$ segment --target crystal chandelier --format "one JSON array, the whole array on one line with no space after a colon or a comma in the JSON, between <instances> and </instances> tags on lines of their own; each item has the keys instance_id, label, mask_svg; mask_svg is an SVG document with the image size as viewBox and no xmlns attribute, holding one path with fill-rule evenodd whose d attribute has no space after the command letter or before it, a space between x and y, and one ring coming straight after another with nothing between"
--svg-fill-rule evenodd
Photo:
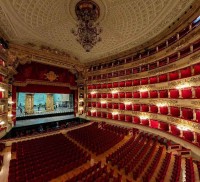
<instances>
[{"instance_id":1,"label":"crystal chandelier","mask_svg":"<svg viewBox=\"0 0 200 182\"><path fill-rule=\"evenodd\" d=\"M98 5L94 2L91 0L81 0L76 4L75 11L78 21L77 28L76 30L72 29L72 33L77 37L77 41L81 44L86 51L86 52L90 52L90 51L97 42L101 41L101 39L99 36L102 31L103 30L99 27L99 23L97 21L99 17L100 13L100 9Z\"/></svg>"}]
</instances>

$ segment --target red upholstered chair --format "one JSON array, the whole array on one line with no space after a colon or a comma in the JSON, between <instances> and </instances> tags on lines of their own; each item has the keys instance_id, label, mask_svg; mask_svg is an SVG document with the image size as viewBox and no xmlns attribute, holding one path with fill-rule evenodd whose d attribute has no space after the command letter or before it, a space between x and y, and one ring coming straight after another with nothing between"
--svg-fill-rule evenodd
<instances>
[{"instance_id":1,"label":"red upholstered chair","mask_svg":"<svg viewBox=\"0 0 200 182\"><path fill-rule=\"evenodd\" d=\"M158 79L159 77L159 82L164 82L168 81L168 77L167 74L161 74L163 75L159 75L159 76Z\"/></svg>"},{"instance_id":2,"label":"red upholstered chair","mask_svg":"<svg viewBox=\"0 0 200 182\"><path fill-rule=\"evenodd\" d=\"M156 120L151 119L149 120L151 128L155 128L158 129L158 124L160 123Z\"/></svg>"},{"instance_id":3,"label":"red upholstered chair","mask_svg":"<svg viewBox=\"0 0 200 182\"><path fill-rule=\"evenodd\" d=\"M112 73L108 73L108 78L112 78Z\"/></svg>"},{"instance_id":4,"label":"red upholstered chair","mask_svg":"<svg viewBox=\"0 0 200 182\"><path fill-rule=\"evenodd\" d=\"M101 112L97 111L97 117L101 117Z\"/></svg>"},{"instance_id":5,"label":"red upholstered chair","mask_svg":"<svg viewBox=\"0 0 200 182\"><path fill-rule=\"evenodd\" d=\"M118 109L119 108L118 103L113 103L112 105L113 107L111 108L115 109Z\"/></svg>"},{"instance_id":6,"label":"red upholstered chair","mask_svg":"<svg viewBox=\"0 0 200 182\"><path fill-rule=\"evenodd\" d=\"M118 86L118 82L114 82L113 84L113 88L117 88Z\"/></svg>"},{"instance_id":7,"label":"red upholstered chair","mask_svg":"<svg viewBox=\"0 0 200 182\"><path fill-rule=\"evenodd\" d=\"M112 109L112 103L107 103L107 107L111 109Z\"/></svg>"},{"instance_id":8,"label":"red upholstered chair","mask_svg":"<svg viewBox=\"0 0 200 182\"><path fill-rule=\"evenodd\" d=\"M102 98L102 94L101 93L97 93L97 98Z\"/></svg>"},{"instance_id":9,"label":"red upholstered chair","mask_svg":"<svg viewBox=\"0 0 200 182\"><path fill-rule=\"evenodd\" d=\"M97 89L101 89L101 84L97 84L96 87Z\"/></svg>"},{"instance_id":10,"label":"red upholstered chair","mask_svg":"<svg viewBox=\"0 0 200 182\"><path fill-rule=\"evenodd\" d=\"M187 99L192 98L192 92L191 88L183 88L181 91L182 98Z\"/></svg>"},{"instance_id":11,"label":"red upholstered chair","mask_svg":"<svg viewBox=\"0 0 200 182\"><path fill-rule=\"evenodd\" d=\"M88 89L92 89L92 85L88 85Z\"/></svg>"},{"instance_id":12,"label":"red upholstered chair","mask_svg":"<svg viewBox=\"0 0 200 182\"><path fill-rule=\"evenodd\" d=\"M149 110L149 106L145 104L142 104L141 107L141 111L144 112L148 112Z\"/></svg>"},{"instance_id":13,"label":"red upholstered chair","mask_svg":"<svg viewBox=\"0 0 200 182\"><path fill-rule=\"evenodd\" d=\"M126 69L126 75L128 75L132 74L132 69Z\"/></svg>"},{"instance_id":14,"label":"red upholstered chair","mask_svg":"<svg viewBox=\"0 0 200 182\"><path fill-rule=\"evenodd\" d=\"M132 86L132 80L127 80L126 83L126 87Z\"/></svg>"},{"instance_id":15,"label":"red upholstered chair","mask_svg":"<svg viewBox=\"0 0 200 182\"><path fill-rule=\"evenodd\" d=\"M125 98L125 92L119 92L119 98Z\"/></svg>"},{"instance_id":16,"label":"red upholstered chair","mask_svg":"<svg viewBox=\"0 0 200 182\"><path fill-rule=\"evenodd\" d=\"M106 112L102 112L101 115L102 118L107 118L107 113Z\"/></svg>"},{"instance_id":17,"label":"red upholstered chair","mask_svg":"<svg viewBox=\"0 0 200 182\"><path fill-rule=\"evenodd\" d=\"M97 75L96 78L98 80L100 80L102 75Z\"/></svg>"},{"instance_id":18,"label":"red upholstered chair","mask_svg":"<svg viewBox=\"0 0 200 182\"><path fill-rule=\"evenodd\" d=\"M149 91L150 95L150 98L158 98L158 93L155 89L154 91Z\"/></svg>"},{"instance_id":19,"label":"red upholstered chair","mask_svg":"<svg viewBox=\"0 0 200 182\"><path fill-rule=\"evenodd\" d=\"M195 96L196 98L200 98L200 87L194 87L195 89Z\"/></svg>"},{"instance_id":20,"label":"red upholstered chair","mask_svg":"<svg viewBox=\"0 0 200 182\"><path fill-rule=\"evenodd\" d=\"M157 76L153 76L155 77L150 77L149 79L149 83L152 84L153 84L157 83Z\"/></svg>"},{"instance_id":21,"label":"red upholstered chair","mask_svg":"<svg viewBox=\"0 0 200 182\"><path fill-rule=\"evenodd\" d=\"M126 115L125 121L128 122L132 122L132 116L128 115Z\"/></svg>"},{"instance_id":22,"label":"red upholstered chair","mask_svg":"<svg viewBox=\"0 0 200 182\"><path fill-rule=\"evenodd\" d=\"M125 115L124 114L120 114L118 119L122 121L125 121Z\"/></svg>"},{"instance_id":23,"label":"red upholstered chair","mask_svg":"<svg viewBox=\"0 0 200 182\"><path fill-rule=\"evenodd\" d=\"M150 63L149 66L149 70L151 70L157 68L157 62L152 62L154 63Z\"/></svg>"},{"instance_id":24,"label":"red upholstered chair","mask_svg":"<svg viewBox=\"0 0 200 182\"><path fill-rule=\"evenodd\" d=\"M178 53L177 52L169 56L169 63L175 62L178 58Z\"/></svg>"},{"instance_id":25,"label":"red upholstered chair","mask_svg":"<svg viewBox=\"0 0 200 182\"><path fill-rule=\"evenodd\" d=\"M107 83L107 88L112 88L112 83Z\"/></svg>"},{"instance_id":26,"label":"red upholstered chair","mask_svg":"<svg viewBox=\"0 0 200 182\"><path fill-rule=\"evenodd\" d=\"M102 79L106 79L107 78L107 74L103 74L102 77Z\"/></svg>"},{"instance_id":27,"label":"red upholstered chair","mask_svg":"<svg viewBox=\"0 0 200 182\"><path fill-rule=\"evenodd\" d=\"M159 90L159 97L162 98L168 98L168 90Z\"/></svg>"},{"instance_id":28,"label":"red upholstered chair","mask_svg":"<svg viewBox=\"0 0 200 182\"><path fill-rule=\"evenodd\" d=\"M132 104L125 104L125 109L128 110L132 110Z\"/></svg>"},{"instance_id":29,"label":"red upholstered chair","mask_svg":"<svg viewBox=\"0 0 200 182\"><path fill-rule=\"evenodd\" d=\"M121 70L120 72L119 70L119 76L124 76L125 74L125 70Z\"/></svg>"},{"instance_id":30,"label":"red upholstered chair","mask_svg":"<svg viewBox=\"0 0 200 182\"><path fill-rule=\"evenodd\" d=\"M96 75L92 77L92 80L96 80Z\"/></svg>"},{"instance_id":31,"label":"red upholstered chair","mask_svg":"<svg viewBox=\"0 0 200 182\"><path fill-rule=\"evenodd\" d=\"M155 105L151 105L150 108L150 112L154 113L158 113L158 107Z\"/></svg>"},{"instance_id":32,"label":"red upholstered chair","mask_svg":"<svg viewBox=\"0 0 200 182\"><path fill-rule=\"evenodd\" d=\"M167 58L163 58L159 60L159 67L165 66L167 63Z\"/></svg>"},{"instance_id":33,"label":"red upholstered chair","mask_svg":"<svg viewBox=\"0 0 200 182\"><path fill-rule=\"evenodd\" d=\"M92 107L96 107L96 102L92 102Z\"/></svg>"},{"instance_id":34,"label":"red upholstered chair","mask_svg":"<svg viewBox=\"0 0 200 182\"><path fill-rule=\"evenodd\" d=\"M88 107L91 107L91 102L88 102Z\"/></svg>"},{"instance_id":35,"label":"red upholstered chair","mask_svg":"<svg viewBox=\"0 0 200 182\"><path fill-rule=\"evenodd\" d=\"M164 131L169 131L169 127L168 123L160 122L160 129Z\"/></svg>"},{"instance_id":36,"label":"red upholstered chair","mask_svg":"<svg viewBox=\"0 0 200 182\"><path fill-rule=\"evenodd\" d=\"M160 108L159 106L160 112L160 114L167 115L168 113L168 106L161 106Z\"/></svg>"},{"instance_id":37,"label":"red upholstered chair","mask_svg":"<svg viewBox=\"0 0 200 182\"><path fill-rule=\"evenodd\" d=\"M125 104L124 103L120 103L119 106L120 111L121 110L125 110Z\"/></svg>"},{"instance_id":38,"label":"red upholstered chair","mask_svg":"<svg viewBox=\"0 0 200 182\"><path fill-rule=\"evenodd\" d=\"M114 115L113 114L113 119L116 120L118 120L118 114Z\"/></svg>"},{"instance_id":39,"label":"red upholstered chair","mask_svg":"<svg viewBox=\"0 0 200 182\"><path fill-rule=\"evenodd\" d=\"M101 106L101 108L107 108L107 104L106 103L102 103Z\"/></svg>"},{"instance_id":40,"label":"red upholstered chair","mask_svg":"<svg viewBox=\"0 0 200 182\"><path fill-rule=\"evenodd\" d=\"M180 70L181 76L181 78L184 78L192 76L191 75L191 67L188 67Z\"/></svg>"},{"instance_id":41,"label":"red upholstered chair","mask_svg":"<svg viewBox=\"0 0 200 182\"><path fill-rule=\"evenodd\" d=\"M97 102L96 106L97 108L101 108L101 103L99 102Z\"/></svg>"},{"instance_id":42,"label":"red upholstered chair","mask_svg":"<svg viewBox=\"0 0 200 182\"><path fill-rule=\"evenodd\" d=\"M169 73L169 79L170 81L173 80L179 79L179 75L178 71L174 71L174 72Z\"/></svg>"},{"instance_id":43,"label":"red upholstered chair","mask_svg":"<svg viewBox=\"0 0 200 182\"><path fill-rule=\"evenodd\" d=\"M169 91L170 93L170 98L179 98L179 90L175 89L173 89Z\"/></svg>"},{"instance_id":44,"label":"red upholstered chair","mask_svg":"<svg viewBox=\"0 0 200 182\"><path fill-rule=\"evenodd\" d=\"M172 107L174 106L170 107L170 111L171 115L175 117L179 117L180 115L180 108L176 107Z\"/></svg>"},{"instance_id":45,"label":"red upholstered chair","mask_svg":"<svg viewBox=\"0 0 200 182\"><path fill-rule=\"evenodd\" d=\"M88 81L91 81L92 80L92 76L89 76L88 79Z\"/></svg>"},{"instance_id":46,"label":"red upholstered chair","mask_svg":"<svg viewBox=\"0 0 200 182\"><path fill-rule=\"evenodd\" d=\"M107 88L107 83L103 83L101 87L103 89Z\"/></svg>"},{"instance_id":47,"label":"red upholstered chair","mask_svg":"<svg viewBox=\"0 0 200 182\"><path fill-rule=\"evenodd\" d=\"M133 93L133 98L140 98L140 92L138 91L134 92Z\"/></svg>"},{"instance_id":48,"label":"red upholstered chair","mask_svg":"<svg viewBox=\"0 0 200 182\"><path fill-rule=\"evenodd\" d=\"M194 139L194 137L193 132L189 131L183 131L183 135L184 139L190 141L191 143Z\"/></svg>"},{"instance_id":49,"label":"red upholstered chair","mask_svg":"<svg viewBox=\"0 0 200 182\"><path fill-rule=\"evenodd\" d=\"M107 98L112 98L112 93L107 93Z\"/></svg>"},{"instance_id":50,"label":"red upholstered chair","mask_svg":"<svg viewBox=\"0 0 200 182\"><path fill-rule=\"evenodd\" d=\"M98 96L96 95L98 94L94 93L90 95L93 97L91 98L96 98Z\"/></svg>"},{"instance_id":51,"label":"red upholstered chair","mask_svg":"<svg viewBox=\"0 0 200 182\"><path fill-rule=\"evenodd\" d=\"M107 93L102 93L101 96L103 98L107 98Z\"/></svg>"},{"instance_id":52,"label":"red upholstered chair","mask_svg":"<svg viewBox=\"0 0 200 182\"><path fill-rule=\"evenodd\" d=\"M171 127L171 131L173 135L179 136L180 134L180 130L174 125L170 125Z\"/></svg>"},{"instance_id":53,"label":"red upholstered chair","mask_svg":"<svg viewBox=\"0 0 200 182\"><path fill-rule=\"evenodd\" d=\"M193 118L193 110L189 108L184 108L180 109L182 110L182 117L187 120L192 120Z\"/></svg>"},{"instance_id":54,"label":"red upholstered chair","mask_svg":"<svg viewBox=\"0 0 200 182\"><path fill-rule=\"evenodd\" d=\"M148 78L142 78L141 81L141 85L145 85L148 84Z\"/></svg>"},{"instance_id":55,"label":"red upholstered chair","mask_svg":"<svg viewBox=\"0 0 200 182\"><path fill-rule=\"evenodd\" d=\"M136 116L133 116L132 121L134 123L139 124L140 122L140 118Z\"/></svg>"},{"instance_id":56,"label":"red upholstered chair","mask_svg":"<svg viewBox=\"0 0 200 182\"><path fill-rule=\"evenodd\" d=\"M97 113L95 112L91 112L91 115L94 117L98 116L97 115Z\"/></svg>"},{"instance_id":57,"label":"red upholstered chair","mask_svg":"<svg viewBox=\"0 0 200 182\"><path fill-rule=\"evenodd\" d=\"M133 110L136 111L140 111L140 104L133 104Z\"/></svg>"},{"instance_id":58,"label":"red upholstered chair","mask_svg":"<svg viewBox=\"0 0 200 182\"><path fill-rule=\"evenodd\" d=\"M149 119L141 119L141 124L147 126L149 126Z\"/></svg>"},{"instance_id":59,"label":"red upholstered chair","mask_svg":"<svg viewBox=\"0 0 200 182\"><path fill-rule=\"evenodd\" d=\"M108 119L112 119L112 113L107 113L107 117Z\"/></svg>"},{"instance_id":60,"label":"red upholstered chair","mask_svg":"<svg viewBox=\"0 0 200 182\"><path fill-rule=\"evenodd\" d=\"M119 81L119 87L125 87L125 81L121 81L120 83Z\"/></svg>"},{"instance_id":61,"label":"red upholstered chair","mask_svg":"<svg viewBox=\"0 0 200 182\"><path fill-rule=\"evenodd\" d=\"M191 50L190 52L190 47L188 46L180 50L180 56L181 58L187 56L189 53L190 55Z\"/></svg>"},{"instance_id":62,"label":"red upholstered chair","mask_svg":"<svg viewBox=\"0 0 200 182\"><path fill-rule=\"evenodd\" d=\"M199 75L200 73L200 63L193 65L194 73L194 75Z\"/></svg>"},{"instance_id":63,"label":"red upholstered chair","mask_svg":"<svg viewBox=\"0 0 200 182\"><path fill-rule=\"evenodd\" d=\"M119 76L119 72L118 71L114 71L116 72L113 72L113 77L118 77Z\"/></svg>"},{"instance_id":64,"label":"red upholstered chair","mask_svg":"<svg viewBox=\"0 0 200 182\"><path fill-rule=\"evenodd\" d=\"M148 98L149 96L148 95L148 91L144 91L146 92L141 92L140 94L142 99L143 98Z\"/></svg>"},{"instance_id":65,"label":"red upholstered chair","mask_svg":"<svg viewBox=\"0 0 200 182\"><path fill-rule=\"evenodd\" d=\"M112 96L112 98L118 98L119 96L119 94L117 93L113 93Z\"/></svg>"},{"instance_id":66,"label":"red upholstered chair","mask_svg":"<svg viewBox=\"0 0 200 182\"><path fill-rule=\"evenodd\" d=\"M136 67L132 69L132 73L135 74L140 72L140 68L138 67Z\"/></svg>"},{"instance_id":67,"label":"red upholstered chair","mask_svg":"<svg viewBox=\"0 0 200 182\"><path fill-rule=\"evenodd\" d=\"M91 111L88 111L87 114L87 116L91 116Z\"/></svg>"},{"instance_id":68,"label":"red upholstered chair","mask_svg":"<svg viewBox=\"0 0 200 182\"><path fill-rule=\"evenodd\" d=\"M91 98L92 96L89 92L88 94L88 98Z\"/></svg>"},{"instance_id":69,"label":"red upholstered chair","mask_svg":"<svg viewBox=\"0 0 200 182\"><path fill-rule=\"evenodd\" d=\"M134 86L140 85L140 79L135 79L137 80L133 80L133 86Z\"/></svg>"},{"instance_id":70,"label":"red upholstered chair","mask_svg":"<svg viewBox=\"0 0 200 182\"><path fill-rule=\"evenodd\" d=\"M126 98L132 98L132 92L126 92Z\"/></svg>"}]
</instances>

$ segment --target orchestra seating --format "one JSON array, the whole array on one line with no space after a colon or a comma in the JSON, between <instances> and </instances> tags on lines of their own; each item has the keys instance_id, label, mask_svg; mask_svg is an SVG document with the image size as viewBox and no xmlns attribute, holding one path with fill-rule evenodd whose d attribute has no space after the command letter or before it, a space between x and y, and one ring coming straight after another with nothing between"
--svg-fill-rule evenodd
<instances>
[{"instance_id":1,"label":"orchestra seating","mask_svg":"<svg viewBox=\"0 0 200 182\"><path fill-rule=\"evenodd\" d=\"M112 170L108 171L107 165L104 165L102 168L101 162L102 161L98 162L98 163L83 171L77 175L66 181L67 182L88 181L86 182L107 182L105 181L120 182L122 177L122 176L118 174L118 176L116 177L113 176L114 170Z\"/></svg>"},{"instance_id":2,"label":"orchestra seating","mask_svg":"<svg viewBox=\"0 0 200 182\"><path fill-rule=\"evenodd\" d=\"M81 149L75 144L73 143L62 134L57 134L49 136L15 143L12 144L11 152L16 154L16 159L11 159L9 169L9 175L8 182L21 182L28 181L32 182L44 181L48 181L61 175L83 164L92 157Z\"/></svg>"},{"instance_id":3,"label":"orchestra seating","mask_svg":"<svg viewBox=\"0 0 200 182\"><path fill-rule=\"evenodd\" d=\"M72 138L77 141L83 146L97 155L98 155L104 152L112 147L122 140L125 137L123 136L110 131L101 129L102 128L98 128L98 124L96 123L92 123L94 124L84 127L74 130L68 132L67 134Z\"/></svg>"}]
</instances>

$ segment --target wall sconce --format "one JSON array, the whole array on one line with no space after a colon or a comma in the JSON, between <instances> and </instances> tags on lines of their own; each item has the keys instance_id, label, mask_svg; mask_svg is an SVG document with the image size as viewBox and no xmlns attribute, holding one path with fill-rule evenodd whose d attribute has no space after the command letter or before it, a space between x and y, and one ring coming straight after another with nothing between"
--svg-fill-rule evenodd
<instances>
[{"instance_id":1,"label":"wall sconce","mask_svg":"<svg viewBox=\"0 0 200 182\"><path fill-rule=\"evenodd\" d=\"M178 125L177 127L179 130L186 131L190 130L190 128L186 126L182 125Z\"/></svg>"},{"instance_id":2,"label":"wall sconce","mask_svg":"<svg viewBox=\"0 0 200 182\"><path fill-rule=\"evenodd\" d=\"M145 119L143 120L148 119L148 116L144 115L143 115L139 116L140 118L141 119Z\"/></svg>"},{"instance_id":3,"label":"wall sconce","mask_svg":"<svg viewBox=\"0 0 200 182\"><path fill-rule=\"evenodd\" d=\"M167 106L167 103L157 103L156 106L158 107L162 107Z\"/></svg>"},{"instance_id":4,"label":"wall sconce","mask_svg":"<svg viewBox=\"0 0 200 182\"><path fill-rule=\"evenodd\" d=\"M124 102L125 105L130 105L132 103L130 102Z\"/></svg>"},{"instance_id":5,"label":"wall sconce","mask_svg":"<svg viewBox=\"0 0 200 182\"><path fill-rule=\"evenodd\" d=\"M12 101L8 101L8 105L9 104L11 105L15 103Z\"/></svg>"},{"instance_id":6,"label":"wall sconce","mask_svg":"<svg viewBox=\"0 0 200 182\"><path fill-rule=\"evenodd\" d=\"M113 94L118 93L118 90L112 90L111 93Z\"/></svg>"},{"instance_id":7,"label":"wall sconce","mask_svg":"<svg viewBox=\"0 0 200 182\"><path fill-rule=\"evenodd\" d=\"M108 102L106 101L100 101L101 104L106 104Z\"/></svg>"},{"instance_id":8,"label":"wall sconce","mask_svg":"<svg viewBox=\"0 0 200 182\"><path fill-rule=\"evenodd\" d=\"M8 114L8 117L12 117L14 115L12 114Z\"/></svg>"},{"instance_id":9,"label":"wall sconce","mask_svg":"<svg viewBox=\"0 0 200 182\"><path fill-rule=\"evenodd\" d=\"M138 90L140 91L138 92L145 92L149 90L146 88L142 88Z\"/></svg>"},{"instance_id":10,"label":"wall sconce","mask_svg":"<svg viewBox=\"0 0 200 182\"><path fill-rule=\"evenodd\" d=\"M92 91L91 94L96 94L97 92L96 91Z\"/></svg>"},{"instance_id":11,"label":"wall sconce","mask_svg":"<svg viewBox=\"0 0 200 182\"><path fill-rule=\"evenodd\" d=\"M176 89L180 89L190 87L190 84L189 83L186 83L182 84L178 85L177 84Z\"/></svg>"},{"instance_id":12,"label":"wall sconce","mask_svg":"<svg viewBox=\"0 0 200 182\"><path fill-rule=\"evenodd\" d=\"M4 125L5 123L5 121L0 121L0 125Z\"/></svg>"},{"instance_id":13,"label":"wall sconce","mask_svg":"<svg viewBox=\"0 0 200 182\"><path fill-rule=\"evenodd\" d=\"M116 112L112 112L112 115L118 115L120 113Z\"/></svg>"},{"instance_id":14,"label":"wall sconce","mask_svg":"<svg viewBox=\"0 0 200 182\"><path fill-rule=\"evenodd\" d=\"M0 91L5 91L5 89L0 87Z\"/></svg>"},{"instance_id":15,"label":"wall sconce","mask_svg":"<svg viewBox=\"0 0 200 182\"><path fill-rule=\"evenodd\" d=\"M93 113L97 111L93 109L92 111L91 109L91 113Z\"/></svg>"}]
</instances>

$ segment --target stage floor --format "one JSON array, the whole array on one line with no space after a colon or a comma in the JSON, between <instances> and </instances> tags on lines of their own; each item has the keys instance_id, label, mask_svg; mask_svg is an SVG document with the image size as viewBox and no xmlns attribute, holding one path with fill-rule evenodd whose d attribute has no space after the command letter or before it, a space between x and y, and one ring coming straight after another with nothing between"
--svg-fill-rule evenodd
<instances>
[{"instance_id":1,"label":"stage floor","mask_svg":"<svg viewBox=\"0 0 200 182\"><path fill-rule=\"evenodd\" d=\"M33 125L46 123L58 121L64 120L71 119L75 118L74 114L70 115L54 116L42 118L30 119L21 120L17 120L16 123L15 128L20 127L28 126Z\"/></svg>"}]
</instances>

